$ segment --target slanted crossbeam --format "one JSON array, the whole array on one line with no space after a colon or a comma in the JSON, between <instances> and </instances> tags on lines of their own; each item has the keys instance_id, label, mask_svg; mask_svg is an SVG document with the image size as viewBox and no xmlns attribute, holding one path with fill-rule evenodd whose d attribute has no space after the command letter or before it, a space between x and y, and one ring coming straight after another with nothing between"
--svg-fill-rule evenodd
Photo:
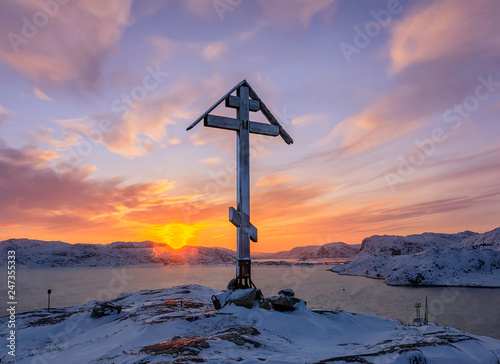
<instances>
[{"instance_id":1,"label":"slanted crossbeam","mask_svg":"<svg viewBox=\"0 0 500 364\"><path fill-rule=\"evenodd\" d=\"M251 279L250 241L257 242L257 229L250 221L250 162L249 133L271 136L281 136L289 144L293 143L292 139L285 131L266 106L251 87L245 79L227 93L192 124L187 129L188 131L204 119L204 126L235 131L237 135L237 208L229 207L229 221L237 227L237 268L236 273L237 287L244 288L255 287ZM236 118L231 118L208 114L224 101L226 107L237 109ZM250 111L254 112L261 111L271 124L250 121ZM236 96L231 94L236 91Z\"/></svg>"}]
</instances>

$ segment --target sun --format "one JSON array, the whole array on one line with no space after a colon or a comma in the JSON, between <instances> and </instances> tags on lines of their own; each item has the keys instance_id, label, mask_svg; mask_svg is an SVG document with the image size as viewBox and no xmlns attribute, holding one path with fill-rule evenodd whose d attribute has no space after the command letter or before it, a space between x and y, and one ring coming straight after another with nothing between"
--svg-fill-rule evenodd
<instances>
[{"instance_id":1,"label":"sun","mask_svg":"<svg viewBox=\"0 0 500 364\"><path fill-rule=\"evenodd\" d=\"M165 230L165 234L164 241L173 248L177 249L187 245L188 240L194 237L197 230L198 230L195 226L184 224L178 223L176 224L170 224L166 226Z\"/></svg>"},{"instance_id":2,"label":"sun","mask_svg":"<svg viewBox=\"0 0 500 364\"><path fill-rule=\"evenodd\" d=\"M152 240L157 242L166 243L174 249L178 249L188 244L188 240L194 238L199 228L198 226L179 223L171 223L173 224L160 225L154 226L147 230L145 234L148 240Z\"/></svg>"}]
</instances>

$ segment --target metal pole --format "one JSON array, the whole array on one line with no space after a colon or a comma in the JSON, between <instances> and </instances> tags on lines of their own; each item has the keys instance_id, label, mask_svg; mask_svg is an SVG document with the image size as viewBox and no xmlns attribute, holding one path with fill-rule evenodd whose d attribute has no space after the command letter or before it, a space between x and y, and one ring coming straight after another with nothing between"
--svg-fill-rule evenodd
<instances>
[{"instance_id":1,"label":"metal pole","mask_svg":"<svg viewBox=\"0 0 500 364\"><path fill-rule=\"evenodd\" d=\"M50 311L50 301L51 289L48 289L48 311Z\"/></svg>"}]
</instances>

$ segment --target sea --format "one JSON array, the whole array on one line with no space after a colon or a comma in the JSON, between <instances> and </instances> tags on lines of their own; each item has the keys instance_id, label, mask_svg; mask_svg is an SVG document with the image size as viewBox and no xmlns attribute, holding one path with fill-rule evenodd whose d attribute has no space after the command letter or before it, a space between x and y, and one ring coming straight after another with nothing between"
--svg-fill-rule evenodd
<instances>
[{"instance_id":1,"label":"sea","mask_svg":"<svg viewBox=\"0 0 500 364\"><path fill-rule=\"evenodd\" d=\"M327 270L331 265L252 265L252 280L266 297L276 295L280 289L289 288L294 290L295 296L306 301L309 308L341 309L350 311L371 313L406 323L412 323L417 314L416 302L420 302L420 317L424 316L426 299L428 310L428 319L442 326L452 326L471 333L500 339L500 288L440 287L418 287L388 286L381 280L363 277L339 275ZM87 303L95 300L102 301L112 299L122 293L164 288L181 285L197 284L223 290L235 273L235 265L184 265L162 266L139 266L104 268L73 268L17 269L16 274L16 311L21 312L48 307L48 290L51 290L50 299L50 307L63 307ZM1 317L7 315L7 288L5 284L0 290ZM0 281L7 282L7 276L0 275Z\"/></svg>"}]
</instances>

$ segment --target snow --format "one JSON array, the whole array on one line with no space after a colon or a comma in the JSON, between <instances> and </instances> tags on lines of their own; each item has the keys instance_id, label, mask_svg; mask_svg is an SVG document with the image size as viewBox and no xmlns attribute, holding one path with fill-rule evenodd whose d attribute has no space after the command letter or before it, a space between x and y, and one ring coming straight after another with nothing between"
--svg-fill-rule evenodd
<instances>
[{"instance_id":1,"label":"snow","mask_svg":"<svg viewBox=\"0 0 500 364\"><path fill-rule=\"evenodd\" d=\"M500 341L463 332L453 328L433 326L414 327L374 315L336 310L309 310L303 306L293 312L270 311L258 308L249 309L229 305L219 311L214 311L209 298L220 291L196 285L122 294L111 302L122 307L121 313L99 318L90 318L93 303L65 308L58 308L50 311L40 310L18 314L16 321L16 363L136 363L140 362L161 363L167 362L182 363L188 362L225 363L238 361L244 363L299 363L332 362L340 363L355 362L386 363L497 363L500 353ZM0 362L13 362L7 352L6 345L0 347ZM0 333L4 338L7 333L6 318L0 318Z\"/></svg>"},{"instance_id":2,"label":"snow","mask_svg":"<svg viewBox=\"0 0 500 364\"><path fill-rule=\"evenodd\" d=\"M137 242L115 242L107 245L95 244L70 244L59 241L45 241L25 239L10 239L0 243L0 253L7 257L7 251L12 249L16 251L16 257L17 267L34 268L65 267L96 267L103 266L107 267L133 265L170 264L210 264L233 263L236 258L235 252L228 249L212 247L185 246L179 249L174 249L167 244L149 241ZM5 265L7 260L2 260L0 265Z\"/></svg>"},{"instance_id":3,"label":"snow","mask_svg":"<svg viewBox=\"0 0 500 364\"><path fill-rule=\"evenodd\" d=\"M340 274L357 275L383 279L388 285L437 285L460 286L500 287L500 227L492 231L481 234L468 231L456 234L445 234L425 233L420 235L398 236L374 236L364 239L360 252L347 263L335 266L331 270Z\"/></svg>"}]
</instances>

